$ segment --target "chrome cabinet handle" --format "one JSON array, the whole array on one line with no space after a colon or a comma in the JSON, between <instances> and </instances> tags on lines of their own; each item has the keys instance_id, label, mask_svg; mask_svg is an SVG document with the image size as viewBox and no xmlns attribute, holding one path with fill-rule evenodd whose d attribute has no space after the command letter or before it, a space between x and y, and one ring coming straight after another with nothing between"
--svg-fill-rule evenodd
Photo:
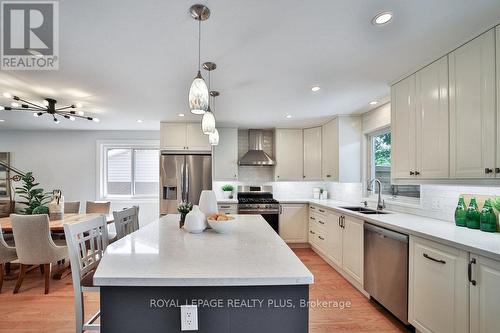
<instances>
[{"instance_id":1,"label":"chrome cabinet handle","mask_svg":"<svg viewBox=\"0 0 500 333\"><path fill-rule=\"evenodd\" d=\"M476 285L476 280L473 280L472 277L472 264L476 264L476 259L474 258L472 258L469 263L468 266L468 279L470 283L474 286Z\"/></svg>"},{"instance_id":2,"label":"chrome cabinet handle","mask_svg":"<svg viewBox=\"0 0 500 333\"><path fill-rule=\"evenodd\" d=\"M315 218L314 217L310 217L311 220L315 220Z\"/></svg>"},{"instance_id":3,"label":"chrome cabinet handle","mask_svg":"<svg viewBox=\"0 0 500 333\"><path fill-rule=\"evenodd\" d=\"M319 239L324 240L325 240L323 237L319 236L318 237Z\"/></svg>"},{"instance_id":4,"label":"chrome cabinet handle","mask_svg":"<svg viewBox=\"0 0 500 333\"><path fill-rule=\"evenodd\" d=\"M409 173L411 176L416 174L414 173L416 172L411 171Z\"/></svg>"},{"instance_id":5,"label":"chrome cabinet handle","mask_svg":"<svg viewBox=\"0 0 500 333\"><path fill-rule=\"evenodd\" d=\"M500 173L500 168L498 167L496 168L495 169L495 173Z\"/></svg>"},{"instance_id":6,"label":"chrome cabinet handle","mask_svg":"<svg viewBox=\"0 0 500 333\"><path fill-rule=\"evenodd\" d=\"M222 205L218 207L221 207L219 208L226 209L231 208L231 206Z\"/></svg>"},{"instance_id":7,"label":"chrome cabinet handle","mask_svg":"<svg viewBox=\"0 0 500 333\"><path fill-rule=\"evenodd\" d=\"M341 225L341 216L339 216L338 219L338 223L339 227L343 227Z\"/></svg>"},{"instance_id":8,"label":"chrome cabinet handle","mask_svg":"<svg viewBox=\"0 0 500 333\"><path fill-rule=\"evenodd\" d=\"M326 177L329 178L332 176L329 174L327 174Z\"/></svg>"},{"instance_id":9,"label":"chrome cabinet handle","mask_svg":"<svg viewBox=\"0 0 500 333\"><path fill-rule=\"evenodd\" d=\"M320 220L318 220L319 223L324 225L326 223Z\"/></svg>"},{"instance_id":10,"label":"chrome cabinet handle","mask_svg":"<svg viewBox=\"0 0 500 333\"><path fill-rule=\"evenodd\" d=\"M493 173L493 169L489 168L485 168L485 174L488 174Z\"/></svg>"},{"instance_id":11,"label":"chrome cabinet handle","mask_svg":"<svg viewBox=\"0 0 500 333\"><path fill-rule=\"evenodd\" d=\"M315 235L315 232L314 232L310 230L309 232L314 235Z\"/></svg>"},{"instance_id":12,"label":"chrome cabinet handle","mask_svg":"<svg viewBox=\"0 0 500 333\"><path fill-rule=\"evenodd\" d=\"M417 176L421 174L420 173L419 171L415 171L415 175Z\"/></svg>"},{"instance_id":13,"label":"chrome cabinet handle","mask_svg":"<svg viewBox=\"0 0 500 333\"><path fill-rule=\"evenodd\" d=\"M425 253L423 253L423 257L425 257L425 258L438 263L445 264L446 264L446 261L440 259L436 259L432 257Z\"/></svg>"}]
</instances>

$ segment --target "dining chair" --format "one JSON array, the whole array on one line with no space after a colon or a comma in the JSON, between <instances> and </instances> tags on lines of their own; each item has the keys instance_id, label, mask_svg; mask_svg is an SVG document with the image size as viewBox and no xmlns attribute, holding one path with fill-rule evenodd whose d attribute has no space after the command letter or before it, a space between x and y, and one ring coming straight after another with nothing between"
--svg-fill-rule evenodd
<instances>
[{"instance_id":1,"label":"dining chair","mask_svg":"<svg viewBox=\"0 0 500 333\"><path fill-rule=\"evenodd\" d=\"M116 239L120 239L133 232L139 229L139 222L138 218L139 212L139 206L133 206L133 207L119 211L115 211L113 212L115 228L116 228Z\"/></svg>"},{"instance_id":2,"label":"dining chair","mask_svg":"<svg viewBox=\"0 0 500 333\"><path fill-rule=\"evenodd\" d=\"M64 213L71 214L78 214L80 211L80 202L78 201L74 202L65 202L64 205Z\"/></svg>"},{"instance_id":3,"label":"dining chair","mask_svg":"<svg viewBox=\"0 0 500 333\"><path fill-rule=\"evenodd\" d=\"M110 202L97 202L87 201L86 204L86 213L90 214L91 213L96 213L108 215L110 212Z\"/></svg>"},{"instance_id":4,"label":"dining chair","mask_svg":"<svg viewBox=\"0 0 500 333\"><path fill-rule=\"evenodd\" d=\"M54 242L51 236L48 215L44 214L36 215L25 215L11 214L11 219L12 227L16 249L20 265L20 270L17 282L14 289L14 294L18 293L28 268L31 265L40 265L43 269L45 277L45 294L49 293L51 269L51 265L68 257L68 250L66 246L57 246Z\"/></svg>"},{"instance_id":5,"label":"dining chair","mask_svg":"<svg viewBox=\"0 0 500 333\"><path fill-rule=\"evenodd\" d=\"M5 241L3 237L2 229L0 227L0 294L1 292L4 278L5 264L9 264L12 260L13 261L17 259L16 249L15 248L8 245Z\"/></svg>"},{"instance_id":6,"label":"dining chair","mask_svg":"<svg viewBox=\"0 0 500 333\"><path fill-rule=\"evenodd\" d=\"M99 330L101 325L94 323L100 315L100 310L95 314L86 322L84 316L84 292L98 292L100 288L93 285L93 276L104 253L108 244L107 223L106 218L102 215L90 220L74 224L65 224L64 229L67 241L71 266L74 295L74 299L76 322L76 332L81 333L87 330Z\"/></svg>"}]
</instances>

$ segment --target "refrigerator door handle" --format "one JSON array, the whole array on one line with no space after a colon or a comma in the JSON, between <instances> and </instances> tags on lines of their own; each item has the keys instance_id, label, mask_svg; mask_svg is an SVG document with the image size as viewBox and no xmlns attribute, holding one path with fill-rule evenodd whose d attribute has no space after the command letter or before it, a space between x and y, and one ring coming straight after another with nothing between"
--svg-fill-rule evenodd
<instances>
[{"instance_id":1,"label":"refrigerator door handle","mask_svg":"<svg viewBox=\"0 0 500 333\"><path fill-rule=\"evenodd\" d=\"M186 164L185 175L185 187L186 197L186 201L189 202L189 164Z\"/></svg>"},{"instance_id":2,"label":"refrigerator door handle","mask_svg":"<svg viewBox=\"0 0 500 333\"><path fill-rule=\"evenodd\" d=\"M184 182L185 176L184 178L185 170L185 164L183 163L181 167L181 175L180 173L181 179L181 201L186 201L185 198L185 180Z\"/></svg>"}]
</instances>

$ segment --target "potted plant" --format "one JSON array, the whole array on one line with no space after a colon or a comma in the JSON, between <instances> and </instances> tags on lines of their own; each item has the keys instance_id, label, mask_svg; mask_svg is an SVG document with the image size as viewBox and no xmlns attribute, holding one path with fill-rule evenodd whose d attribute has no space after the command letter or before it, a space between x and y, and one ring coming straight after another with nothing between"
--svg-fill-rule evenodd
<instances>
[{"instance_id":1,"label":"potted plant","mask_svg":"<svg viewBox=\"0 0 500 333\"><path fill-rule=\"evenodd\" d=\"M15 193L25 200L18 203L25 205L27 207L22 211L24 215L44 214L48 214L49 210L47 206L48 200L50 198L50 194L45 192L42 188L36 188L40 184L34 182L34 177L32 176L32 172L28 172L20 178L23 183L22 187L15 187Z\"/></svg>"},{"instance_id":2,"label":"potted plant","mask_svg":"<svg viewBox=\"0 0 500 333\"><path fill-rule=\"evenodd\" d=\"M180 228L182 228L184 224L186 216L192 209L193 208L193 204L190 202L182 201L177 207L177 209L181 216L180 217Z\"/></svg>"},{"instance_id":3,"label":"potted plant","mask_svg":"<svg viewBox=\"0 0 500 333\"><path fill-rule=\"evenodd\" d=\"M233 197L232 192L233 194L234 186L229 184L226 184L222 186L222 190L224 194L224 198L227 199L232 199Z\"/></svg>"}]
</instances>

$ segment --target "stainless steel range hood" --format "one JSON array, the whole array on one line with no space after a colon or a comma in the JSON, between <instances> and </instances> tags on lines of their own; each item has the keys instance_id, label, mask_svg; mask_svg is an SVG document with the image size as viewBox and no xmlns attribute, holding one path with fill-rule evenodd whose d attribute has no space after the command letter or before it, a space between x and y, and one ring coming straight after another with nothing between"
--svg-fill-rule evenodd
<instances>
[{"instance_id":1,"label":"stainless steel range hood","mask_svg":"<svg viewBox=\"0 0 500 333\"><path fill-rule=\"evenodd\" d=\"M250 129L248 132L249 149L247 153L239 160L239 165L246 166L271 166L275 165L275 161L266 153L263 151L263 147L262 143L263 139L263 134L262 130Z\"/></svg>"}]
</instances>

